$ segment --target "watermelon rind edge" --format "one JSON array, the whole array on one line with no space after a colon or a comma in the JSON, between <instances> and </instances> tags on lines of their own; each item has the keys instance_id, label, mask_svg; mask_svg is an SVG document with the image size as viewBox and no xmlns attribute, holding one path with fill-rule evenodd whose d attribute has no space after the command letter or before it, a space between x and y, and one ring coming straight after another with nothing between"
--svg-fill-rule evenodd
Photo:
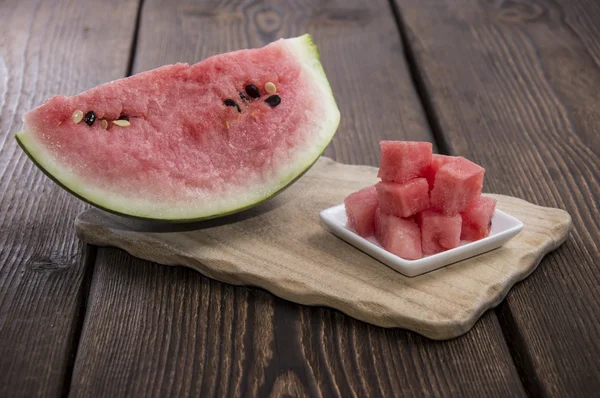
<instances>
[{"instance_id":1,"label":"watermelon rind edge","mask_svg":"<svg viewBox=\"0 0 600 398\"><path fill-rule=\"evenodd\" d=\"M15 133L15 138L20 147L38 168L49 178L63 189L79 199L95 207L113 214L141 220L146 220L164 222L181 223L190 222L213 219L237 213L259 205L265 201L274 197L281 193L304 175L316 162L318 158L312 163L300 174L285 186L273 194L258 202L247 205L246 207L234 209L228 212L221 213L206 217L198 218L191 218L187 219L183 218L174 219L156 218L144 216L140 216L119 212L104 206L78 194L75 189L71 189L40 165L36 159L28 150L19 137L18 134L23 132Z\"/></svg>"},{"instance_id":2,"label":"watermelon rind edge","mask_svg":"<svg viewBox=\"0 0 600 398\"><path fill-rule=\"evenodd\" d=\"M303 63L305 71L309 72L324 92L329 97L330 113L327 124L323 126L322 141L308 154L300 167L294 168L280 178L278 187L272 191L254 200L234 208L224 209L213 214L197 215L192 214L188 217L151 217L152 208L143 214L120 211L97 200L90 199L90 195L83 194L81 188L75 183L69 183L66 174L71 174L61 169L46 155L45 151L27 131L23 130L14 135L17 142L24 152L43 173L65 190L86 203L111 213L136 219L169 222L190 222L216 218L240 212L258 205L282 192L306 173L323 153L333 138L339 125L340 115L332 90L320 60L318 48L309 33L296 38L286 39L299 61Z\"/></svg>"}]
</instances>

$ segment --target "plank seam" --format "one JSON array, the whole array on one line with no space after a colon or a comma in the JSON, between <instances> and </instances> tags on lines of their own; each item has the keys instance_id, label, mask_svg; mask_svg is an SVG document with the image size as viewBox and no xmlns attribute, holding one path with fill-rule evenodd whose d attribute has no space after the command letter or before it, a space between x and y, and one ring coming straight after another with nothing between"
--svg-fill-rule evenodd
<instances>
[{"instance_id":1,"label":"plank seam","mask_svg":"<svg viewBox=\"0 0 600 398\"><path fill-rule=\"evenodd\" d=\"M402 18L399 8L394 0L389 0L390 7L392 11L398 30L410 76L424 111L428 123L435 140L439 153L448 155L452 155L449 144L445 137L439 120L425 84L425 77L419 68L418 63L415 56L415 52L408 38L408 28ZM530 397L539 396L545 396L538 381L529 376L533 372L527 372L531 367L531 361L529 357L519 361L522 355L526 355L526 350L520 349L519 344L508 344L511 337L510 323L500 317L505 318L498 309L491 309L496 317L503 335L504 343L507 348L512 362L519 376L520 381L526 394Z\"/></svg>"},{"instance_id":2,"label":"plank seam","mask_svg":"<svg viewBox=\"0 0 600 398\"><path fill-rule=\"evenodd\" d=\"M92 245L86 244L83 264L84 268L82 287L78 295L77 301L80 302L81 309L76 319L74 327L73 338L69 350L70 352L68 356L70 360L68 361L61 396L67 397L70 392L74 369L81 340L84 325L86 317L93 273L95 266L97 251L97 247Z\"/></svg>"},{"instance_id":3,"label":"plank seam","mask_svg":"<svg viewBox=\"0 0 600 398\"><path fill-rule=\"evenodd\" d=\"M399 36L402 44L403 52L408 68L408 72L416 93L422 106L425 117L430 130L433 135L439 154L449 155L450 153L448 142L445 138L437 117L432 103L427 91L424 81L424 76L420 73L414 53L408 39L407 28L403 21L399 10L394 0L389 0L390 7L397 27Z\"/></svg>"},{"instance_id":4,"label":"plank seam","mask_svg":"<svg viewBox=\"0 0 600 398\"><path fill-rule=\"evenodd\" d=\"M506 304L502 302L495 310L500 326L501 330L518 373L526 393L530 397L546 397L549 395L543 389L542 385L536 375L534 368L533 362L527 351L522 346L523 340L518 337L519 333L515 332L516 328L514 319L510 310L505 308Z\"/></svg>"},{"instance_id":5,"label":"plank seam","mask_svg":"<svg viewBox=\"0 0 600 398\"><path fill-rule=\"evenodd\" d=\"M87 251L84 262L84 273L81 292L80 291L82 309L75 325L74 335L69 356L72 360L68 364L61 395L66 397L70 395L74 370L81 343L84 326L87 315L88 303L90 299L91 286L96 263L98 246L88 245L85 246ZM144 4L144 0L139 0L131 46L125 76L131 76L133 69L138 40L142 10Z\"/></svg>"},{"instance_id":6,"label":"plank seam","mask_svg":"<svg viewBox=\"0 0 600 398\"><path fill-rule=\"evenodd\" d=\"M146 0L139 0L139 3L136 18L134 31L127 68L125 76L127 77L132 75L134 66L135 56L137 50L139 33L141 24L141 17L144 4Z\"/></svg>"}]
</instances>

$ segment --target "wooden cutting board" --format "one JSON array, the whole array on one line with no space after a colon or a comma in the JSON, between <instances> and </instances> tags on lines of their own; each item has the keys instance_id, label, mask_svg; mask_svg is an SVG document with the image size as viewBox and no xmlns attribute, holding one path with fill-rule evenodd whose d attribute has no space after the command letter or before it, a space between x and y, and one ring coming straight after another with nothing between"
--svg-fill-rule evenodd
<instances>
[{"instance_id":1,"label":"wooden cutting board","mask_svg":"<svg viewBox=\"0 0 600 398\"><path fill-rule=\"evenodd\" d=\"M81 239L94 245L118 247L137 257L167 265L183 265L194 269L209 277L232 284L259 286L281 297L301 304L333 307L360 320L384 327L399 327L411 330L433 339L449 339L466 333L485 311L499 304L513 285L533 272L544 255L557 247L566 239L572 224L569 214L559 209L540 207L519 199L498 195L490 195L498 199L498 208L520 219L525 224L521 233L503 247L487 253L414 278L405 277L326 231L319 221L319 211L340 203L351 192L377 182L375 167L345 165L322 157L307 174L280 195L253 209L217 220L184 224L166 224L122 218L96 209L87 209L76 218L76 231Z\"/></svg>"}]
</instances>

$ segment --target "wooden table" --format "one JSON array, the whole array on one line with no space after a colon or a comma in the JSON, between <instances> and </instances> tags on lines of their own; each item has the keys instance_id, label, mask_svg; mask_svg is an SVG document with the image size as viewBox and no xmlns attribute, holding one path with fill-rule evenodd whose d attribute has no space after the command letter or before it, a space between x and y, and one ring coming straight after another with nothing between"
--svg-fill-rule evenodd
<instances>
[{"instance_id":1,"label":"wooden table","mask_svg":"<svg viewBox=\"0 0 600 398\"><path fill-rule=\"evenodd\" d=\"M3 0L0 9L0 396L310 396L592 396L600 391L599 187L600 165L600 4L594 0L391 0L213 1L205 0ZM19 130L23 113L53 94L73 94L107 81L176 61L193 63L215 53L263 45L275 39L313 33L342 113L341 128L325 154L346 163L378 165L380 139L434 141L438 152L467 156L487 168L486 191L517 196L535 203L569 210L575 227L565 245L544 259L535 273L514 288L500 306L486 313L468 335L441 343L405 331L371 326L329 309L299 306L257 289L224 285L187 269L166 267L136 259L116 249L87 247L75 238L72 220L86 206L57 187L29 162L10 135Z\"/></svg>"}]
</instances>

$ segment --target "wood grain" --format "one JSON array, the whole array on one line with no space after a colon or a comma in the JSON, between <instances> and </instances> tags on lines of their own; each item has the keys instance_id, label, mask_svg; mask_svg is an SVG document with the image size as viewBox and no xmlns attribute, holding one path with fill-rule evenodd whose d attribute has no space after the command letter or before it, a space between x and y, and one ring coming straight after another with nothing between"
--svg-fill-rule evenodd
<instances>
[{"instance_id":1,"label":"wood grain","mask_svg":"<svg viewBox=\"0 0 600 398\"><path fill-rule=\"evenodd\" d=\"M119 250L101 248L97 260L107 265L95 269L89 306L83 333L71 390L73 396L207 396L223 397L285 396L282 391L302 392L310 396L336 397L363 396L470 396L481 391L496 396L522 396L522 388L511 361L498 341L503 337L495 316L488 311L466 336L442 343L428 340L418 335L398 329L384 329L366 324L330 309L298 306L255 288L238 287L213 281L190 269L167 267L125 256ZM484 350L490 361L474 360Z\"/></svg>"},{"instance_id":2,"label":"wood grain","mask_svg":"<svg viewBox=\"0 0 600 398\"><path fill-rule=\"evenodd\" d=\"M52 95L72 94L112 79L122 77L127 65L137 5L137 1L68 1L64 0L36 1L25 0L0 3L0 275L0 396L56 396L64 392L68 386L76 347L95 249L86 251L72 231L73 218L86 206L59 188L42 174L18 147L12 135L20 129L22 114Z\"/></svg>"},{"instance_id":3,"label":"wood grain","mask_svg":"<svg viewBox=\"0 0 600 398\"><path fill-rule=\"evenodd\" d=\"M245 213L212 222L178 225L132 220L112 215L98 209L88 209L77 217L75 225L79 238L93 245L118 247L139 258L167 265L184 265L214 279L233 284L261 287L282 298L302 304L332 307L363 321L380 326L405 328L435 339L454 338L468 331L483 313L500 302L514 284L531 273L545 254L564 242L571 228L571 217L563 210L538 207L522 200L501 195L493 195L498 201L498 208L520 219L525 225L523 231L501 248L454 264L434 272L413 278L403 276L325 231L319 220L319 211L340 203L349 194L377 182L377 168L365 166L347 166L322 157L304 177L268 204Z\"/></svg>"},{"instance_id":4,"label":"wood grain","mask_svg":"<svg viewBox=\"0 0 600 398\"><path fill-rule=\"evenodd\" d=\"M487 190L522 197L537 204L564 208L573 216L574 230L564 246L545 260L534 276L516 287L499 310L504 330L529 392L537 396L591 396L600 389L600 320L599 233L600 163L599 159L600 99L596 89L600 83L600 33L597 22L600 17L600 5L594 1L484 1L442 0L431 2L396 0L425 96L430 99L430 113L450 153L464 155L486 167Z\"/></svg>"},{"instance_id":5,"label":"wood grain","mask_svg":"<svg viewBox=\"0 0 600 398\"><path fill-rule=\"evenodd\" d=\"M170 268L137 260L115 249L99 249L87 316L74 373L71 393L83 396L100 391L112 396L152 393L163 395L202 391L202 396L263 396L287 392L317 396L389 396L406 395L429 396L523 396L523 390L495 315L488 313L466 336L441 344L404 331L377 328L330 310L295 305L255 289L227 286L186 269ZM387 1L381 0L366 2L354 1L168 1L148 0L144 2L134 72L177 61L195 62L214 53L252 46L260 46L273 39L308 32L314 35L342 114L341 126L328 155L349 163L379 164L378 140L383 138L433 140L407 72L402 45Z\"/></svg>"}]
</instances>

